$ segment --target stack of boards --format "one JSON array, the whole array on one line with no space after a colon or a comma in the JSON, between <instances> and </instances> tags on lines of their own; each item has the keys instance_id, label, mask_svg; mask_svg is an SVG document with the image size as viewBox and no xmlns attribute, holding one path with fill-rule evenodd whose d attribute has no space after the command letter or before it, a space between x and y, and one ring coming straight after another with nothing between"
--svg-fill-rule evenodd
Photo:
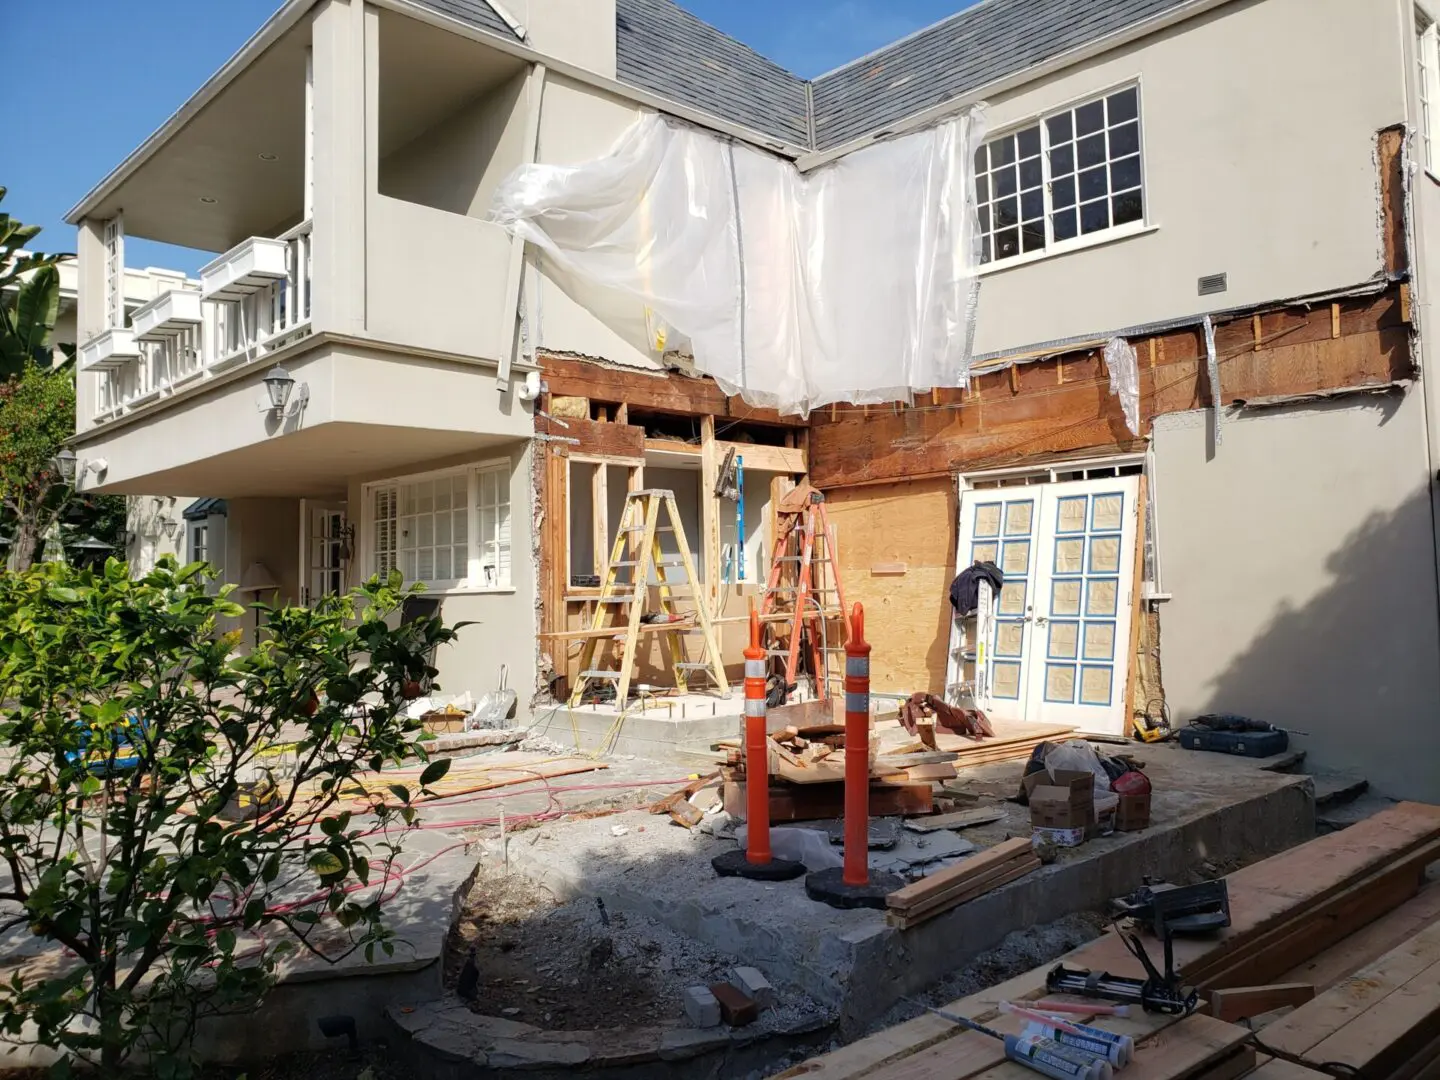
<instances>
[{"instance_id":1,"label":"stack of boards","mask_svg":"<svg viewBox=\"0 0 1440 1080\"><path fill-rule=\"evenodd\" d=\"M1018 838L1003 842L983 852L937 872L889 894L886 898L888 924L899 929L908 929L1027 874L1041 866L1029 838Z\"/></svg>"},{"instance_id":2,"label":"stack of boards","mask_svg":"<svg viewBox=\"0 0 1440 1080\"><path fill-rule=\"evenodd\" d=\"M1135 1038L1136 1060L1119 1075L1134 1080L1326 1080L1325 1072L1270 1057L1251 1042L1250 1028L1205 1014L1210 1008L1229 1018L1251 1017L1264 1043L1314 1063L1337 1062L1352 1066L1363 1080L1437 1080L1440 1076L1440 882L1426 883L1426 868L1440 859L1440 807L1403 802L1341 832L1322 837L1228 875L1232 926L1212 937L1176 939L1174 958L1184 980L1200 989L1207 1008L1183 1019L1142 1013L1127 1018L1097 1017L1088 1022ZM997 1043L927 1014L795 1067L780 1076L853 1080L1032 1080L1035 1074L1005 1059ZM1003 1031L1018 1031L1014 1017L998 1012L999 1002L1045 998L1046 965L945 1007ZM1141 978L1144 973L1116 935L1110 933L1064 956L1065 965ZM1287 1012L1263 1014L1281 998L1302 1003ZM1152 956L1160 956L1160 944L1152 938L1145 941ZM1314 989L1314 998L1295 993L1297 983Z\"/></svg>"}]
</instances>

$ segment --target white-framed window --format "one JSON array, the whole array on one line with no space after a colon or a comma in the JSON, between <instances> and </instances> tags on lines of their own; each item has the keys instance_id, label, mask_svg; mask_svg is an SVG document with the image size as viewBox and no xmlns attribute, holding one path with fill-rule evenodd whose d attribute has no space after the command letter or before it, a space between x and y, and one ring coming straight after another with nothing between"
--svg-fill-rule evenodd
<instances>
[{"instance_id":1,"label":"white-framed window","mask_svg":"<svg viewBox=\"0 0 1440 1080\"><path fill-rule=\"evenodd\" d=\"M1440 85L1440 34L1435 17L1423 6L1416 4L1414 13L1416 32L1416 86L1418 113L1417 124L1419 132L1421 160L1425 167L1433 170L1436 164L1434 147L1436 132L1435 95Z\"/></svg>"},{"instance_id":2,"label":"white-framed window","mask_svg":"<svg viewBox=\"0 0 1440 1080\"><path fill-rule=\"evenodd\" d=\"M1138 85L1131 85L1046 115L1033 123L987 141L976 153L976 194L982 245L981 263L989 264L1047 251L1060 250L1112 229L1143 224L1145 207L1141 144L1140 94Z\"/></svg>"},{"instance_id":3,"label":"white-framed window","mask_svg":"<svg viewBox=\"0 0 1440 1080\"><path fill-rule=\"evenodd\" d=\"M188 562L210 562L209 527L206 521L198 521L190 523L189 532L189 541Z\"/></svg>"},{"instance_id":4,"label":"white-framed window","mask_svg":"<svg viewBox=\"0 0 1440 1080\"><path fill-rule=\"evenodd\" d=\"M370 573L385 574L397 567L407 583L421 582L431 591L506 589L511 588L511 551L510 462L501 461L369 484L365 488L365 535L368 540L366 558Z\"/></svg>"}]
</instances>

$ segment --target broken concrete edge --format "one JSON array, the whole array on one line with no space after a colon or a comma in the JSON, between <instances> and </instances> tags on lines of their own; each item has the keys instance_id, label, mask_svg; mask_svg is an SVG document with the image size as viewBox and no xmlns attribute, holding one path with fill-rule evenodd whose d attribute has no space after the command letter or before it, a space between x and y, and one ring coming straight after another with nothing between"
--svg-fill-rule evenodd
<instances>
[{"instance_id":1,"label":"broken concrete edge","mask_svg":"<svg viewBox=\"0 0 1440 1080\"><path fill-rule=\"evenodd\" d=\"M831 1020L815 1017L776 1031L751 1028L730 1029L718 1025L719 1002L715 1002L717 1026L708 1028L656 1027L619 1032L544 1030L525 1023L472 1012L466 1004L452 998L412 1005L390 1005L385 1016L413 1047L446 1062L468 1062L490 1069L523 1069L557 1066L599 1068L648 1062L686 1060L719 1050L751 1045L769 1039L789 1039L829 1028Z\"/></svg>"}]
</instances>

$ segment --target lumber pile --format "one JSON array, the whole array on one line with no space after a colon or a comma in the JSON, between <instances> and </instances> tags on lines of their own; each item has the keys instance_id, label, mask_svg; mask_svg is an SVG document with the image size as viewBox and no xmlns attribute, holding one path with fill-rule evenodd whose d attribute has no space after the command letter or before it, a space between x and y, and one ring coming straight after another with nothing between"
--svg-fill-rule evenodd
<instances>
[{"instance_id":1,"label":"lumber pile","mask_svg":"<svg viewBox=\"0 0 1440 1080\"><path fill-rule=\"evenodd\" d=\"M1017 838L1002 843L893 892L886 897L886 920L889 925L903 930L923 923L957 906L1028 874L1041 865L1034 853L1029 838Z\"/></svg>"},{"instance_id":2,"label":"lumber pile","mask_svg":"<svg viewBox=\"0 0 1440 1080\"><path fill-rule=\"evenodd\" d=\"M1258 1031L1263 1042L1312 1062L1337 1061L1352 1065L1363 1080L1438 1080L1440 1074L1440 883L1424 885L1426 868L1440 859L1440 807L1402 803L1340 832L1319 838L1227 876L1232 925L1214 936L1175 939L1175 960L1182 976L1233 1017L1278 1003L1282 1011ZM926 1014L796 1066L781 1077L822 1076L827 1080L1027 1080L1035 1075L997 1055L994 1042L961 1031L941 1018ZM1088 1022L1135 1037L1138 1055L1123 1074L1138 1080L1323 1080L1324 1072L1276 1059L1252 1043L1247 1028L1199 1013L1183 1019L1142 1013L1123 1019L1103 1016ZM945 1009L1006 1030L999 1002L1043 999L1050 963L948 1005ZM1064 956L1065 966L1143 978L1144 971L1115 934L1108 934ZM1160 943L1142 933L1152 958L1161 956Z\"/></svg>"},{"instance_id":3,"label":"lumber pile","mask_svg":"<svg viewBox=\"0 0 1440 1080\"><path fill-rule=\"evenodd\" d=\"M898 724L890 725L896 713L873 716L870 751L871 815L930 814L935 808L935 787L955 778L961 768L1028 758L1039 743L1067 738L1075 729L1062 725L1012 725L998 729L995 736L982 738L944 733L913 741ZM843 723L825 722L819 713L797 723L769 731L767 743L768 768L771 785L771 820L777 823L833 817L841 812L845 740ZM722 776L726 783L726 810L744 817L745 754L741 738L721 740L716 745L722 755Z\"/></svg>"}]
</instances>

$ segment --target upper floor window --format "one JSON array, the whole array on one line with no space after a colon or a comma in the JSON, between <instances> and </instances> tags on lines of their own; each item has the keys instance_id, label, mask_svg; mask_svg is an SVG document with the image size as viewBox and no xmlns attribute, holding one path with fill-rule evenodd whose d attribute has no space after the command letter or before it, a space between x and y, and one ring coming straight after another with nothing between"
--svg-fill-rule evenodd
<instances>
[{"instance_id":1,"label":"upper floor window","mask_svg":"<svg viewBox=\"0 0 1440 1080\"><path fill-rule=\"evenodd\" d=\"M1039 123L988 141L976 153L976 191L982 246L981 263L1000 262L1017 256L1061 248L1071 241L1144 220L1144 205L1138 87L1133 86L1043 117Z\"/></svg>"},{"instance_id":2,"label":"upper floor window","mask_svg":"<svg viewBox=\"0 0 1440 1080\"><path fill-rule=\"evenodd\" d=\"M189 535L189 543L190 549L188 555L188 562L208 562L210 558L210 548L208 540L208 524L204 522L198 522L190 524Z\"/></svg>"},{"instance_id":3,"label":"upper floor window","mask_svg":"<svg viewBox=\"0 0 1440 1080\"><path fill-rule=\"evenodd\" d=\"M1415 8L1416 44L1416 86L1421 160L1426 168L1435 168L1434 145L1434 127L1435 121L1434 100L1440 77L1440 43L1437 39L1437 22L1425 9L1417 4Z\"/></svg>"},{"instance_id":4,"label":"upper floor window","mask_svg":"<svg viewBox=\"0 0 1440 1080\"><path fill-rule=\"evenodd\" d=\"M421 582L432 590L506 588L511 584L510 468L507 462L453 470L424 477L369 485L367 503L370 570L381 575L398 566L407 583Z\"/></svg>"}]
</instances>

